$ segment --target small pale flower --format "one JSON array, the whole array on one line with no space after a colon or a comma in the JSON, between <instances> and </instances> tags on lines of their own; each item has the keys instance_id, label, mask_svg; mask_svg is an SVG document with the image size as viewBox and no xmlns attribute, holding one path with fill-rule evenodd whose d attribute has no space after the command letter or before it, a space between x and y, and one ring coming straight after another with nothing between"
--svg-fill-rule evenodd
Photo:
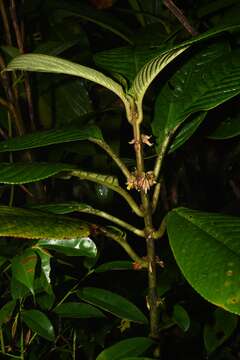
<instances>
[{"instance_id":1,"label":"small pale flower","mask_svg":"<svg viewBox=\"0 0 240 360\"><path fill-rule=\"evenodd\" d=\"M151 136L145 134L141 134L141 137L142 143L147 145L151 147L152 146L154 146L152 145L154 144L149 141L151 137Z\"/></svg>"}]
</instances>

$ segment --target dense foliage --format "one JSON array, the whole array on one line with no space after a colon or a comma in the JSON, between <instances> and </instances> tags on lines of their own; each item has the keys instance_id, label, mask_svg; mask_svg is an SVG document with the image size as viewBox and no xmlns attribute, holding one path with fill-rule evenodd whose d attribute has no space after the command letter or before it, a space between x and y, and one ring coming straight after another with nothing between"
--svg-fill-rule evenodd
<instances>
[{"instance_id":1,"label":"dense foliage","mask_svg":"<svg viewBox=\"0 0 240 360\"><path fill-rule=\"evenodd\" d=\"M150 360L154 358L166 359L238 359L240 345L238 318L240 311L239 277L240 273L240 212L239 158L240 28L238 1L210 1L134 0L124 1L0 0L0 136L0 267L0 352L3 357L21 359Z\"/></svg>"}]
</instances>

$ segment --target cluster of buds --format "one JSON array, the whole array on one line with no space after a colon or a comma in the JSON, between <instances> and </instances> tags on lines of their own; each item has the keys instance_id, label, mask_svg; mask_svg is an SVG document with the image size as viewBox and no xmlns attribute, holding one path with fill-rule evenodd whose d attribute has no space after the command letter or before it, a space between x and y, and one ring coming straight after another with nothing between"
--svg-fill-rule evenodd
<instances>
[{"instance_id":1,"label":"cluster of buds","mask_svg":"<svg viewBox=\"0 0 240 360\"><path fill-rule=\"evenodd\" d=\"M139 191L143 190L145 194L147 193L154 184L156 184L155 176L153 172L152 171L144 172L140 174L136 173L138 172L137 171L133 172L131 177L128 179L127 184L127 188L128 190L135 189L138 191Z\"/></svg>"},{"instance_id":2,"label":"cluster of buds","mask_svg":"<svg viewBox=\"0 0 240 360\"><path fill-rule=\"evenodd\" d=\"M151 147L152 145L153 147L153 143L150 142L150 138L152 137L145 134L141 134L141 141L142 143L147 145ZM138 145L138 141L134 139L133 139L128 143L131 144L132 144L136 146Z\"/></svg>"}]
</instances>

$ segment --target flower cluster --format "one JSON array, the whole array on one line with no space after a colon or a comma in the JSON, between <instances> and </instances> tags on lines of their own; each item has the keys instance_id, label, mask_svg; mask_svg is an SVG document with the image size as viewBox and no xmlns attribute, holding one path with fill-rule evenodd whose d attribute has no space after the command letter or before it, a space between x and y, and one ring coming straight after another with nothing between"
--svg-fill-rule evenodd
<instances>
[{"instance_id":1,"label":"flower cluster","mask_svg":"<svg viewBox=\"0 0 240 360\"><path fill-rule=\"evenodd\" d=\"M136 170L128 180L127 183L127 188L128 190L135 189L138 191L139 191L143 190L145 194L150 190L151 186L153 186L156 182L154 173L151 171L146 172L139 174L138 174Z\"/></svg>"}]
</instances>

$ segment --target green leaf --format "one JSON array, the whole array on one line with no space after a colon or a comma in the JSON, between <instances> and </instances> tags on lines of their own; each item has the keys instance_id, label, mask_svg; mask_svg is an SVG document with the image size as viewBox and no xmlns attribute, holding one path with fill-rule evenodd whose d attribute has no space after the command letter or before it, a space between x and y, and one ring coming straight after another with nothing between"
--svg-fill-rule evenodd
<instances>
[{"instance_id":1,"label":"green leaf","mask_svg":"<svg viewBox=\"0 0 240 360\"><path fill-rule=\"evenodd\" d=\"M37 333L40 336L50 341L54 341L55 337L54 330L53 326L48 318L45 314L38 310L24 310L22 313L22 318L25 323L32 331Z\"/></svg>"},{"instance_id":2,"label":"green leaf","mask_svg":"<svg viewBox=\"0 0 240 360\"><path fill-rule=\"evenodd\" d=\"M36 302L40 307L43 310L50 310L52 307L55 301L55 296L53 292L48 290L48 293L43 292L45 293L36 294L35 299L36 297Z\"/></svg>"},{"instance_id":3,"label":"green leaf","mask_svg":"<svg viewBox=\"0 0 240 360\"><path fill-rule=\"evenodd\" d=\"M81 299L87 302L100 308L113 314L118 317L139 323L148 323L146 316L131 302L125 298L119 295L114 293L107 290L91 287L85 287L78 291L77 294Z\"/></svg>"},{"instance_id":4,"label":"green leaf","mask_svg":"<svg viewBox=\"0 0 240 360\"><path fill-rule=\"evenodd\" d=\"M42 248L33 246L33 249L38 255L40 257L41 263L41 271L44 280L41 282L43 282L45 286L44 290L48 293L50 291L51 293L51 280L50 276L51 268L50 259L51 261L51 256L48 252L43 250Z\"/></svg>"},{"instance_id":5,"label":"green leaf","mask_svg":"<svg viewBox=\"0 0 240 360\"><path fill-rule=\"evenodd\" d=\"M83 238L76 238L64 240L57 240L53 239L45 240L39 240L37 244L39 246L48 249L57 251L62 253L68 256L84 256L95 257L97 254L97 249L95 244L89 237L85 237Z\"/></svg>"},{"instance_id":6,"label":"green leaf","mask_svg":"<svg viewBox=\"0 0 240 360\"><path fill-rule=\"evenodd\" d=\"M26 286L31 292L33 295L34 293L34 288L33 286L35 274L35 269L37 262L37 256L33 250L31 249L26 249L23 253L22 255L16 256L12 259L12 276L16 278L19 282Z\"/></svg>"},{"instance_id":7,"label":"green leaf","mask_svg":"<svg viewBox=\"0 0 240 360\"><path fill-rule=\"evenodd\" d=\"M4 206L0 206L0 236L6 236L30 239L64 239L64 241L86 237L89 235L89 225L76 219L40 212L36 210L29 210L18 208ZM92 253L92 249L90 249L90 253Z\"/></svg>"},{"instance_id":8,"label":"green leaf","mask_svg":"<svg viewBox=\"0 0 240 360\"><path fill-rule=\"evenodd\" d=\"M142 104L143 98L149 86L155 78L167 65L188 48L187 46L177 49L171 50L157 56L144 65L138 73L135 78L132 85L131 89L129 90L129 94L134 98L139 116L141 118L143 117L142 110Z\"/></svg>"},{"instance_id":9,"label":"green leaf","mask_svg":"<svg viewBox=\"0 0 240 360\"><path fill-rule=\"evenodd\" d=\"M76 166L70 164L54 163L1 163L0 170L0 183L9 184L21 184L39 181L45 179L60 173L75 170Z\"/></svg>"},{"instance_id":10,"label":"green leaf","mask_svg":"<svg viewBox=\"0 0 240 360\"><path fill-rule=\"evenodd\" d=\"M70 75L84 78L91 81L103 86L113 92L120 97L125 104L127 103L127 99L121 86L116 82L102 73L94 69L60 58L42 54L24 54L26 55L21 55L13 59L8 65L6 69L8 71L20 70L42 72L54 73Z\"/></svg>"},{"instance_id":11,"label":"green leaf","mask_svg":"<svg viewBox=\"0 0 240 360\"><path fill-rule=\"evenodd\" d=\"M95 272L98 273L115 270L133 270L133 262L131 261L123 260L119 260L117 261L113 261L105 263L102 264L95 268Z\"/></svg>"},{"instance_id":12,"label":"green leaf","mask_svg":"<svg viewBox=\"0 0 240 360\"><path fill-rule=\"evenodd\" d=\"M31 295L31 293L28 288L19 281L13 276L11 278L11 282L10 286L11 290L11 295L14 300L18 300L18 299L22 301L23 299L24 298Z\"/></svg>"},{"instance_id":13,"label":"green leaf","mask_svg":"<svg viewBox=\"0 0 240 360\"><path fill-rule=\"evenodd\" d=\"M1 328L3 324L7 323L11 318L11 317L16 305L16 301L14 300L12 300L8 302L0 309L0 328Z\"/></svg>"},{"instance_id":14,"label":"green leaf","mask_svg":"<svg viewBox=\"0 0 240 360\"><path fill-rule=\"evenodd\" d=\"M240 228L240 218L219 214L196 211L185 208L178 208L173 210L168 214L167 221L167 229L171 247L177 263L187 280L193 287L198 292L206 299L210 302L228 311L238 314L240 314L240 294L239 287L240 265L240 248L239 244Z\"/></svg>"},{"instance_id":15,"label":"green leaf","mask_svg":"<svg viewBox=\"0 0 240 360\"><path fill-rule=\"evenodd\" d=\"M88 304L73 302L68 302L62 304L58 306L54 309L54 312L62 317L75 318L102 318L106 316L98 309Z\"/></svg>"},{"instance_id":16,"label":"green leaf","mask_svg":"<svg viewBox=\"0 0 240 360\"><path fill-rule=\"evenodd\" d=\"M206 349L209 354L216 350L220 346L232 335L236 328L238 323L238 317L221 309L216 309L214 315L214 324L205 324L204 329L204 344Z\"/></svg>"},{"instance_id":17,"label":"green leaf","mask_svg":"<svg viewBox=\"0 0 240 360\"><path fill-rule=\"evenodd\" d=\"M134 337L136 338L126 339L128 340L123 340L112 346L108 348L103 351L97 356L96 360L122 360L126 357L137 357L138 355L142 355L146 350L154 344L154 343L151 339L144 337Z\"/></svg>"},{"instance_id":18,"label":"green leaf","mask_svg":"<svg viewBox=\"0 0 240 360\"><path fill-rule=\"evenodd\" d=\"M184 308L180 305L179 304L175 304L173 310L172 318L181 329L186 332L189 329L190 325L190 319L188 314Z\"/></svg>"},{"instance_id":19,"label":"green leaf","mask_svg":"<svg viewBox=\"0 0 240 360\"><path fill-rule=\"evenodd\" d=\"M240 91L239 81L240 73L240 68L237 58L230 54L228 44L222 43L217 43L204 49L189 57L184 64L168 81L159 92L155 105L154 118L152 125L153 134L157 139L157 143L159 147L161 146L169 134L173 135L179 128L179 127L191 114L199 112L193 119L193 124L189 121L186 128L183 127L174 143L171 150L173 151L189 138L203 120L206 114L206 111L215 107L234 96Z\"/></svg>"},{"instance_id":20,"label":"green leaf","mask_svg":"<svg viewBox=\"0 0 240 360\"><path fill-rule=\"evenodd\" d=\"M155 360L153 358L141 357L125 357L121 360Z\"/></svg>"},{"instance_id":21,"label":"green leaf","mask_svg":"<svg viewBox=\"0 0 240 360\"><path fill-rule=\"evenodd\" d=\"M75 141L97 139L102 140L102 135L100 129L95 126L90 126L83 128L77 128L59 129L37 132L30 134L13 138L0 142L0 152L12 151L16 151L35 148L42 147L55 144L58 144Z\"/></svg>"},{"instance_id":22,"label":"green leaf","mask_svg":"<svg viewBox=\"0 0 240 360\"><path fill-rule=\"evenodd\" d=\"M216 128L207 138L219 140L224 139L229 139L240 135L240 120L238 116L234 117L229 117L220 122L218 126Z\"/></svg>"}]
</instances>

